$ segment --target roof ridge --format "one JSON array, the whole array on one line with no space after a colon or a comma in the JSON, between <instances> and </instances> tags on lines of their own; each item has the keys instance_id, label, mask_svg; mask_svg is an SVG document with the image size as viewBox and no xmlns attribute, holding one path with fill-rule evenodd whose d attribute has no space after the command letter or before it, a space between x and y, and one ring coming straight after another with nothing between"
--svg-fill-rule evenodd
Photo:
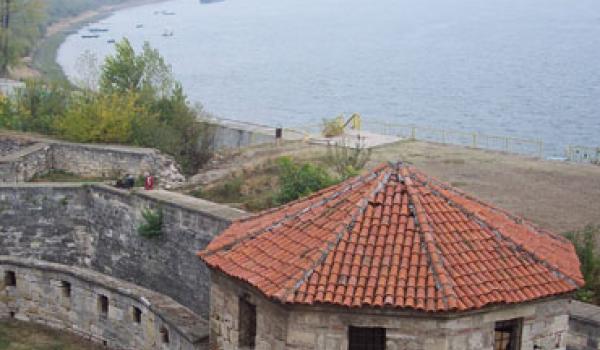
<instances>
[{"instance_id":1,"label":"roof ridge","mask_svg":"<svg viewBox=\"0 0 600 350\"><path fill-rule=\"evenodd\" d=\"M430 180L429 182L433 182L438 186L447 191L453 192L456 194L483 206L490 210L500 213L504 215L515 223L521 225L526 225L538 232L556 239L563 242L569 242L566 238L561 235L543 228L532 222L526 218L513 214L502 208L493 205L485 201L475 197L464 191L456 187L454 187L436 178L425 174L420 170L410 167L411 171L416 173ZM427 182L420 181L426 184Z\"/></svg>"},{"instance_id":2,"label":"roof ridge","mask_svg":"<svg viewBox=\"0 0 600 350\"><path fill-rule=\"evenodd\" d=\"M379 174L376 170L365 175L356 177L345 185L339 184L342 189L334 192L328 196L307 207L303 207L288 215L286 215L267 226L248 233L243 236L236 239L229 243L214 250L207 251L203 252L203 255L210 256L220 251L231 249L236 245L254 238L263 233L278 227L284 223L294 219L303 214L315 208L320 207L329 202L359 187L363 186L377 178ZM263 214L259 214L250 218L255 218L270 212L264 212ZM245 218L237 222L245 221L249 218ZM304 201L313 196L301 199Z\"/></svg>"},{"instance_id":3,"label":"roof ridge","mask_svg":"<svg viewBox=\"0 0 600 350\"><path fill-rule=\"evenodd\" d=\"M367 206L369 205L379 192L383 190L392 172L388 172L383 179L378 182L374 189L370 194L368 199L366 198L361 199L359 207L355 211L350 221L350 223L337 233L334 243L329 241L321 256L310 268L306 270L301 279L297 281L294 285L282 298L284 301L289 295L293 295L310 277L314 272L317 266L321 265L334 248L336 247L347 232L353 229L358 219L364 212ZM372 173L377 178L378 174L376 171Z\"/></svg>"},{"instance_id":4,"label":"roof ridge","mask_svg":"<svg viewBox=\"0 0 600 350\"><path fill-rule=\"evenodd\" d=\"M415 225L420 228L417 232L420 234L425 246L425 250L429 263L432 268L434 278L443 296L443 301L447 309L456 309L458 297L452 285L452 279L443 262L443 259L437 248L429 220L422 204L415 191L413 180L410 175L408 166L403 168L409 176L402 174L406 187L408 195L408 200L412 207L409 204L409 209L415 218Z\"/></svg>"},{"instance_id":5,"label":"roof ridge","mask_svg":"<svg viewBox=\"0 0 600 350\"><path fill-rule=\"evenodd\" d=\"M545 260L540 258L533 252L516 242L511 238L505 235L495 227L478 217L478 215L444 195L429 184L429 182L417 179L413 179L418 181L431 190L431 193L444 199L446 203L456 208L468 217L472 219L480 226L486 228L492 232L496 238L510 242L517 251L522 252L533 260L558 274L576 287L579 287L575 279L557 267ZM442 189L451 191L451 187L445 186L440 183L436 184L442 188ZM466 197L467 199L472 200L479 204L483 204L470 197ZM494 209L493 207L489 207L485 204L489 208ZM457 194L463 195L461 192ZM499 211L503 214L505 212Z\"/></svg>"}]
</instances>

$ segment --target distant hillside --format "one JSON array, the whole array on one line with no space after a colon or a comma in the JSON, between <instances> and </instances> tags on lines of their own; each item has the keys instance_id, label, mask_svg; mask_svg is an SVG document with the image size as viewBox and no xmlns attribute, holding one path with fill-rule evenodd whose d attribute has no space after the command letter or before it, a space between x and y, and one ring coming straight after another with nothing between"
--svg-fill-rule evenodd
<instances>
[{"instance_id":1,"label":"distant hillside","mask_svg":"<svg viewBox=\"0 0 600 350\"><path fill-rule=\"evenodd\" d=\"M45 0L47 14L46 21L46 25L56 22L62 18L75 16L85 11L95 9L101 6L117 4L125 2L127 0Z\"/></svg>"}]
</instances>

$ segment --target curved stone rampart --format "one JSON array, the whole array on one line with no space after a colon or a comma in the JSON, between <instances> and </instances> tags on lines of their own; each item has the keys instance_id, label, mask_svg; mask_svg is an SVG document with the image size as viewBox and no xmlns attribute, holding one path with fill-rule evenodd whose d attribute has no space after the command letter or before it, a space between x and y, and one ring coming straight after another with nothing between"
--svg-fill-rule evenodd
<instances>
[{"instance_id":1,"label":"curved stone rampart","mask_svg":"<svg viewBox=\"0 0 600 350\"><path fill-rule=\"evenodd\" d=\"M69 331L114 349L161 349L194 350L207 348L208 336L206 321L187 308L166 296L135 285L88 269L9 256L0 256L0 318L14 318L25 321L43 324L58 329Z\"/></svg>"},{"instance_id":2,"label":"curved stone rampart","mask_svg":"<svg viewBox=\"0 0 600 350\"><path fill-rule=\"evenodd\" d=\"M229 224L231 219L245 215L242 211L167 191L127 191L100 184L0 184L0 255L28 257L46 261L88 268L141 286L166 295L204 317L208 316L210 278L208 270L196 256L196 252L204 247ZM163 216L162 234L155 238L144 238L137 233L138 225L144 222L142 211L148 208L161 209Z\"/></svg>"}]
</instances>

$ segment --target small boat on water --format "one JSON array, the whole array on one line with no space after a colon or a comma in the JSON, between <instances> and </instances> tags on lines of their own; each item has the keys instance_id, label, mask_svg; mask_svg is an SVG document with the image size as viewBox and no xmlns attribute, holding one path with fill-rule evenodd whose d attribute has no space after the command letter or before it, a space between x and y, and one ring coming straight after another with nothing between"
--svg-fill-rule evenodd
<instances>
[{"instance_id":1,"label":"small boat on water","mask_svg":"<svg viewBox=\"0 0 600 350\"><path fill-rule=\"evenodd\" d=\"M81 35L81 38L87 39L94 38L99 38L99 35L97 34L91 34L87 35Z\"/></svg>"},{"instance_id":2,"label":"small boat on water","mask_svg":"<svg viewBox=\"0 0 600 350\"><path fill-rule=\"evenodd\" d=\"M136 27L138 29L142 28L145 26L142 24L137 24Z\"/></svg>"},{"instance_id":3,"label":"small boat on water","mask_svg":"<svg viewBox=\"0 0 600 350\"><path fill-rule=\"evenodd\" d=\"M177 14L175 12L163 10L162 13L164 15L173 15Z\"/></svg>"},{"instance_id":4,"label":"small boat on water","mask_svg":"<svg viewBox=\"0 0 600 350\"><path fill-rule=\"evenodd\" d=\"M165 28L165 30L163 32L162 36L165 37L172 37L174 34L173 30L169 28Z\"/></svg>"},{"instance_id":5,"label":"small boat on water","mask_svg":"<svg viewBox=\"0 0 600 350\"><path fill-rule=\"evenodd\" d=\"M89 28L88 31L93 33L100 32L108 32L109 29L107 28L97 28L93 27L95 28Z\"/></svg>"},{"instance_id":6,"label":"small boat on water","mask_svg":"<svg viewBox=\"0 0 600 350\"><path fill-rule=\"evenodd\" d=\"M108 42L106 43L115 43L115 39L110 39L106 41Z\"/></svg>"}]
</instances>

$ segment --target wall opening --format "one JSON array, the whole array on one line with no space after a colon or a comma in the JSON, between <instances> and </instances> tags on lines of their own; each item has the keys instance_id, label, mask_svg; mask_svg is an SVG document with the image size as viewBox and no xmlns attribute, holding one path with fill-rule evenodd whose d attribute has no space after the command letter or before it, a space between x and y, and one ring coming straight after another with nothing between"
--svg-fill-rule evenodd
<instances>
[{"instance_id":1,"label":"wall opening","mask_svg":"<svg viewBox=\"0 0 600 350\"><path fill-rule=\"evenodd\" d=\"M61 288L62 296L66 298L70 298L71 296L71 283L66 281L61 281L60 288Z\"/></svg>"},{"instance_id":2,"label":"wall opening","mask_svg":"<svg viewBox=\"0 0 600 350\"><path fill-rule=\"evenodd\" d=\"M11 318L15 318L15 313L16 312L13 311L9 312L10 319Z\"/></svg>"},{"instance_id":3,"label":"wall opening","mask_svg":"<svg viewBox=\"0 0 600 350\"><path fill-rule=\"evenodd\" d=\"M132 306L132 319L134 323L141 323L142 311L138 307L134 306Z\"/></svg>"},{"instance_id":4,"label":"wall opening","mask_svg":"<svg viewBox=\"0 0 600 350\"><path fill-rule=\"evenodd\" d=\"M169 344L170 340L169 336L169 332L168 329L163 326L163 327L160 328L161 339L163 344Z\"/></svg>"},{"instance_id":5,"label":"wall opening","mask_svg":"<svg viewBox=\"0 0 600 350\"><path fill-rule=\"evenodd\" d=\"M249 348L251 349L255 347L256 341L256 306L250 303L244 296L239 299L239 338L238 343L239 347Z\"/></svg>"},{"instance_id":6,"label":"wall opening","mask_svg":"<svg viewBox=\"0 0 600 350\"><path fill-rule=\"evenodd\" d=\"M16 275L15 271L12 271L8 270L10 271L5 271L4 278L4 282L5 286L11 286L15 287L16 285Z\"/></svg>"},{"instance_id":7,"label":"wall opening","mask_svg":"<svg viewBox=\"0 0 600 350\"><path fill-rule=\"evenodd\" d=\"M514 319L512 320L496 322L495 327L494 350L520 350L522 323L522 319Z\"/></svg>"},{"instance_id":8,"label":"wall opening","mask_svg":"<svg viewBox=\"0 0 600 350\"><path fill-rule=\"evenodd\" d=\"M350 326L348 332L348 338L349 350L385 350L386 344L386 332L385 328L365 327L356 327Z\"/></svg>"},{"instance_id":9,"label":"wall opening","mask_svg":"<svg viewBox=\"0 0 600 350\"><path fill-rule=\"evenodd\" d=\"M98 295L98 311L101 317L105 318L108 316L109 302L108 297L104 295Z\"/></svg>"}]
</instances>

